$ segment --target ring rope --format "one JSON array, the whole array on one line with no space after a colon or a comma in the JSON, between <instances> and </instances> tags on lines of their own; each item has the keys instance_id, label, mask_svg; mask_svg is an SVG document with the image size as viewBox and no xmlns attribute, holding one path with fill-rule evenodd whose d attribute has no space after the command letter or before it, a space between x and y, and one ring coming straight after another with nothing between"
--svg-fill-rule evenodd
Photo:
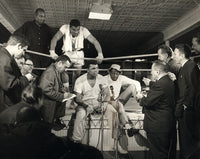
<instances>
[{"instance_id":1,"label":"ring rope","mask_svg":"<svg viewBox=\"0 0 200 159\"><path fill-rule=\"evenodd\" d=\"M139 55L125 56L115 57L103 58L104 61L109 60L125 59L134 58L145 57L158 56L158 54L156 53L152 54L147 54ZM47 57L51 58L51 56L49 55L34 51L28 50L25 51L32 54L34 54ZM77 59L92 60L98 60L95 58L70 58L73 59Z\"/></svg>"},{"instance_id":2,"label":"ring rope","mask_svg":"<svg viewBox=\"0 0 200 159\"><path fill-rule=\"evenodd\" d=\"M105 61L106 60L111 60L124 59L134 58L147 57L158 56L158 54L156 53L154 54L147 54L139 55L125 56L114 57L106 58L102 59Z\"/></svg>"},{"instance_id":3,"label":"ring rope","mask_svg":"<svg viewBox=\"0 0 200 159\"><path fill-rule=\"evenodd\" d=\"M190 59L193 59L199 57L200 57L200 55L195 55L190 57L192 58Z\"/></svg>"},{"instance_id":4,"label":"ring rope","mask_svg":"<svg viewBox=\"0 0 200 159\"><path fill-rule=\"evenodd\" d=\"M139 55L123 56L115 57L103 58L103 61L112 60L126 59L135 58L147 57L158 56L158 54L156 53L152 54L145 54ZM43 53L37 52L36 51L26 50L26 52L37 55L42 56L43 56L47 57L52 58L51 56ZM98 60L95 58L90 58L84 57L86 58L70 58L73 59L77 59L92 60ZM199 57L200 57L200 55L194 55L196 56L192 56L189 58L193 59Z\"/></svg>"},{"instance_id":5,"label":"ring rope","mask_svg":"<svg viewBox=\"0 0 200 159\"><path fill-rule=\"evenodd\" d=\"M51 56L46 54L34 51L28 50L25 51L28 53L35 54L36 55L43 56L51 58Z\"/></svg>"},{"instance_id":6,"label":"ring rope","mask_svg":"<svg viewBox=\"0 0 200 159\"><path fill-rule=\"evenodd\" d=\"M26 52L37 55L42 56L43 56L47 57L52 58L51 56L46 54L34 51L30 50L26 50ZM70 58L73 59L81 59L90 60L94 60L97 58Z\"/></svg>"},{"instance_id":7,"label":"ring rope","mask_svg":"<svg viewBox=\"0 0 200 159\"><path fill-rule=\"evenodd\" d=\"M151 71L151 69L121 69L122 72L135 71ZM82 71L86 71L89 69L75 69L71 68L73 69L70 68L65 70L68 71L76 71L80 70ZM46 70L46 68L37 68L35 67L32 69L37 70ZM99 69L99 71L108 71L108 69Z\"/></svg>"}]
</instances>

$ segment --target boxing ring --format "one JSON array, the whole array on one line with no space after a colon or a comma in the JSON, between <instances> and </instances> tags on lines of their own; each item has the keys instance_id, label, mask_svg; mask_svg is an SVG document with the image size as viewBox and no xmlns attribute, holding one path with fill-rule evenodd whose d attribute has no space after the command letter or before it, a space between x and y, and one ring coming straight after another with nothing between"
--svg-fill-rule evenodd
<instances>
[{"instance_id":1,"label":"boxing ring","mask_svg":"<svg viewBox=\"0 0 200 159\"><path fill-rule=\"evenodd\" d=\"M103 151L114 151L113 148L114 139L110 136L112 136L112 132L111 128L107 125L107 120L110 120L108 119L104 119L103 122L103 138L102 135L102 131L101 133L102 125L101 116L98 116L92 115L89 123L86 127L86 132L83 139L82 143L87 144L88 144L97 148L100 150L102 149L101 145L103 144ZM139 129L139 133L134 135L132 136L134 137L128 137L128 150L131 151L137 152L137 151L141 152L148 151L148 143L147 143L145 131L143 129L143 124L144 114L142 113L142 109L139 105L134 98L130 98L129 100L124 107L127 114L133 123L136 129ZM62 118L62 119L67 126L67 127L62 130L58 131L52 131L54 134L61 137L69 135L71 133L70 130L72 130L73 124L71 119L75 112L71 109L71 110L67 107L66 112L67 115ZM129 64L132 68L132 60L129 59L157 56L157 54L148 54L146 55L135 55L131 56L115 57L104 58L103 61L110 65L115 62L112 62L118 60L124 60L119 62L124 64L123 65L127 66L126 62L129 62ZM145 69L140 68L136 69L128 68L121 68L122 74L126 74L126 73L130 74L134 73L135 74L139 72L149 72L150 70L149 68ZM28 50L27 52L30 53L36 54L40 56L50 57L50 55L46 55L36 52ZM68 72L72 71L81 70L83 74L87 69L80 69L68 68L67 70ZM99 69L100 74L102 73L106 73L108 69L100 68L102 69ZM97 60L94 58L84 58L84 60ZM45 68L35 68L33 69L41 70L45 70ZM127 129L131 128L130 127L126 127L124 128L127 134ZM128 78L133 78L132 76ZM128 61L125 60L128 59Z\"/></svg>"},{"instance_id":2,"label":"boxing ring","mask_svg":"<svg viewBox=\"0 0 200 159\"><path fill-rule=\"evenodd\" d=\"M145 131L143 129L143 123L144 115L142 112L142 107L140 107L138 102L133 98L130 98L129 100L124 107L126 112L126 113L134 124L135 128L139 129L139 133L136 134L131 137L128 137L128 151L134 152L135 153L140 152L144 152L139 155L140 157L138 158L146 158L147 154L145 153L149 150L148 148L148 144ZM87 132L84 137L83 142L84 144L88 144L97 148L100 150L101 148L101 144L103 144L103 151L113 151L112 143L115 141L111 137L111 133L112 133L111 129L107 124L107 120L110 120L108 119L104 119L103 122L103 135L104 137L102 141L101 136L100 128L101 130L102 128L102 123L100 116L91 116L90 123L88 122L89 123L86 128ZM147 77L150 73L150 68L134 68L136 69L130 68L122 68L121 70L124 75L128 73L132 76L128 78L139 80L140 84L142 82L141 78L144 72ZM133 63L136 61L130 60L131 59L153 57L157 57L157 54L144 54L142 55L138 55L118 57L113 57L105 58L102 60L107 62L110 61L110 65L116 62L112 62L112 61L117 60L123 60L125 61L120 61L124 64L126 62L131 62L131 66L133 67ZM58 131L52 131L55 135L60 136L67 136L69 132L68 130L71 128L70 122L72 115L76 112L71 109L71 110L67 108L66 112L66 116L62 118L65 123L68 126L62 130ZM51 56L40 53L28 50L27 52L29 53L36 54L40 56L44 56L49 57ZM80 70L84 72L88 69L80 69L68 68L67 71L73 71ZM105 72L109 69L99 69L100 74L102 73L100 72ZM98 60L95 58L84 58L84 60ZM41 70L45 70L45 68L35 68L33 69ZM195 56L191 57L192 59L200 57L200 55ZM145 90L149 88L144 87L144 83L143 82L142 87ZM128 127L124 127L125 131L130 128ZM141 76L140 79L137 79L137 76ZM129 60L124 60L127 59Z\"/></svg>"}]
</instances>

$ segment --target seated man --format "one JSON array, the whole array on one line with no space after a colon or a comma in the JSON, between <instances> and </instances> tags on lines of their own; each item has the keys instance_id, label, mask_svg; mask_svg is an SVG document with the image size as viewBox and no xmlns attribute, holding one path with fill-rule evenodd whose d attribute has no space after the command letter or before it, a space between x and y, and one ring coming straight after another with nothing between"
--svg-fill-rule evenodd
<instances>
[{"instance_id":1,"label":"seated man","mask_svg":"<svg viewBox=\"0 0 200 159\"><path fill-rule=\"evenodd\" d=\"M55 63L51 64L43 73L40 80L40 86L42 89L44 93L44 105L42 109L42 117L43 117L45 121L50 123L55 124L54 130L59 130L65 127L65 125L61 123L60 118L61 117L65 115L65 106L63 102L62 104L62 101L70 96L70 93L64 91L63 88L63 83L61 79L61 75L65 70L66 68L70 67L71 61L68 56L64 55L60 55L56 60Z\"/></svg>"},{"instance_id":2,"label":"seated man","mask_svg":"<svg viewBox=\"0 0 200 159\"><path fill-rule=\"evenodd\" d=\"M25 55L25 60L21 69L21 70L22 75L25 75L29 73L33 74L32 71L33 71L33 67L34 67L32 59L29 57L31 56Z\"/></svg>"},{"instance_id":3,"label":"seated man","mask_svg":"<svg viewBox=\"0 0 200 159\"><path fill-rule=\"evenodd\" d=\"M99 96L102 95L102 101L108 101L109 97L108 87L104 87L104 83L103 76L99 75L98 72L98 65L96 61L91 61L88 66L88 71L77 79L75 83L74 90L77 94L77 95L75 99L78 105L77 109L76 118L74 124L74 128L72 138L75 142L81 142L84 136L85 127L86 121L86 117L91 113L100 109L101 104L102 103L97 100L99 100ZM105 116L112 106L105 102L103 104L106 108Z\"/></svg>"},{"instance_id":4,"label":"seated man","mask_svg":"<svg viewBox=\"0 0 200 159\"><path fill-rule=\"evenodd\" d=\"M124 110L123 105L125 105L131 96L135 97L136 95L136 93L141 91L141 86L139 82L122 75L120 75L121 71L120 69L120 65L114 64L113 63L109 69L109 74L105 76L104 76L107 83L110 89L110 94L111 98L110 103L115 107L113 108L117 109L116 106L118 105L119 109L118 113L120 114L121 124L123 125L127 123L128 121L128 119L126 115ZM122 91L124 92L119 92L123 89L121 88L126 88Z\"/></svg>"},{"instance_id":5,"label":"seated man","mask_svg":"<svg viewBox=\"0 0 200 159\"><path fill-rule=\"evenodd\" d=\"M123 104L124 105L125 105L131 96L135 97L137 92L140 92L141 90L141 86L139 82L122 75L120 75L121 71L120 69L120 65L114 64L113 63L109 69L109 74L105 76L104 77L108 86L110 89L110 95L111 97L109 102L115 109L118 113L120 125L123 126L127 123L131 124L131 128L132 126L132 124L129 119L124 110ZM124 92L121 92L122 88L126 88L122 91ZM112 130L115 131L115 130L116 129ZM115 136L114 132L113 133Z\"/></svg>"},{"instance_id":6,"label":"seated man","mask_svg":"<svg viewBox=\"0 0 200 159\"><path fill-rule=\"evenodd\" d=\"M33 61L30 56L26 54L25 57L25 61L21 69L21 72L23 76L30 73L33 77L33 80L31 81L39 80L37 79L40 77L33 73L33 70L34 66Z\"/></svg>"},{"instance_id":7,"label":"seated man","mask_svg":"<svg viewBox=\"0 0 200 159\"><path fill-rule=\"evenodd\" d=\"M113 100L119 99L120 102L124 105L125 105L131 96L135 97L137 92L139 92L141 91L141 87L140 82L129 78L123 75L119 75L121 74L120 65L114 64L113 63L109 69L109 74L105 76L105 78L107 82L110 89L110 93L113 98ZM121 88L125 88L123 92L120 93L120 91L123 89Z\"/></svg>"}]
</instances>

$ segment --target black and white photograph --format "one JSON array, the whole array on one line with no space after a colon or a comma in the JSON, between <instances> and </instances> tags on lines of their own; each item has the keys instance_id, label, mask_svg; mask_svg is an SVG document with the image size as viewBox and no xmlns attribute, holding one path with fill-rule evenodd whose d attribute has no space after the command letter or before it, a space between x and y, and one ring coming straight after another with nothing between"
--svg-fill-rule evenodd
<instances>
[{"instance_id":1,"label":"black and white photograph","mask_svg":"<svg viewBox=\"0 0 200 159\"><path fill-rule=\"evenodd\" d=\"M0 0L0 159L200 159L200 0Z\"/></svg>"}]
</instances>

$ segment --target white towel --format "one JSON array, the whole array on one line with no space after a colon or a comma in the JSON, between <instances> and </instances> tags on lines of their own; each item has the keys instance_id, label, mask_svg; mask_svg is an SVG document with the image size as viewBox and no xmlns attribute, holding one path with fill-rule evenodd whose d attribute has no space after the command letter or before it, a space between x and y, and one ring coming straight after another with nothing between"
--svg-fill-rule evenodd
<instances>
[{"instance_id":1,"label":"white towel","mask_svg":"<svg viewBox=\"0 0 200 159\"><path fill-rule=\"evenodd\" d=\"M72 50L72 35L70 33L69 25L64 25L66 27L65 29L63 41L63 45L62 50L65 52L71 52ZM80 31L78 36L76 37L75 42L75 49L78 50L82 49L84 47L83 40L84 42L83 31L83 27L80 27Z\"/></svg>"}]
</instances>

